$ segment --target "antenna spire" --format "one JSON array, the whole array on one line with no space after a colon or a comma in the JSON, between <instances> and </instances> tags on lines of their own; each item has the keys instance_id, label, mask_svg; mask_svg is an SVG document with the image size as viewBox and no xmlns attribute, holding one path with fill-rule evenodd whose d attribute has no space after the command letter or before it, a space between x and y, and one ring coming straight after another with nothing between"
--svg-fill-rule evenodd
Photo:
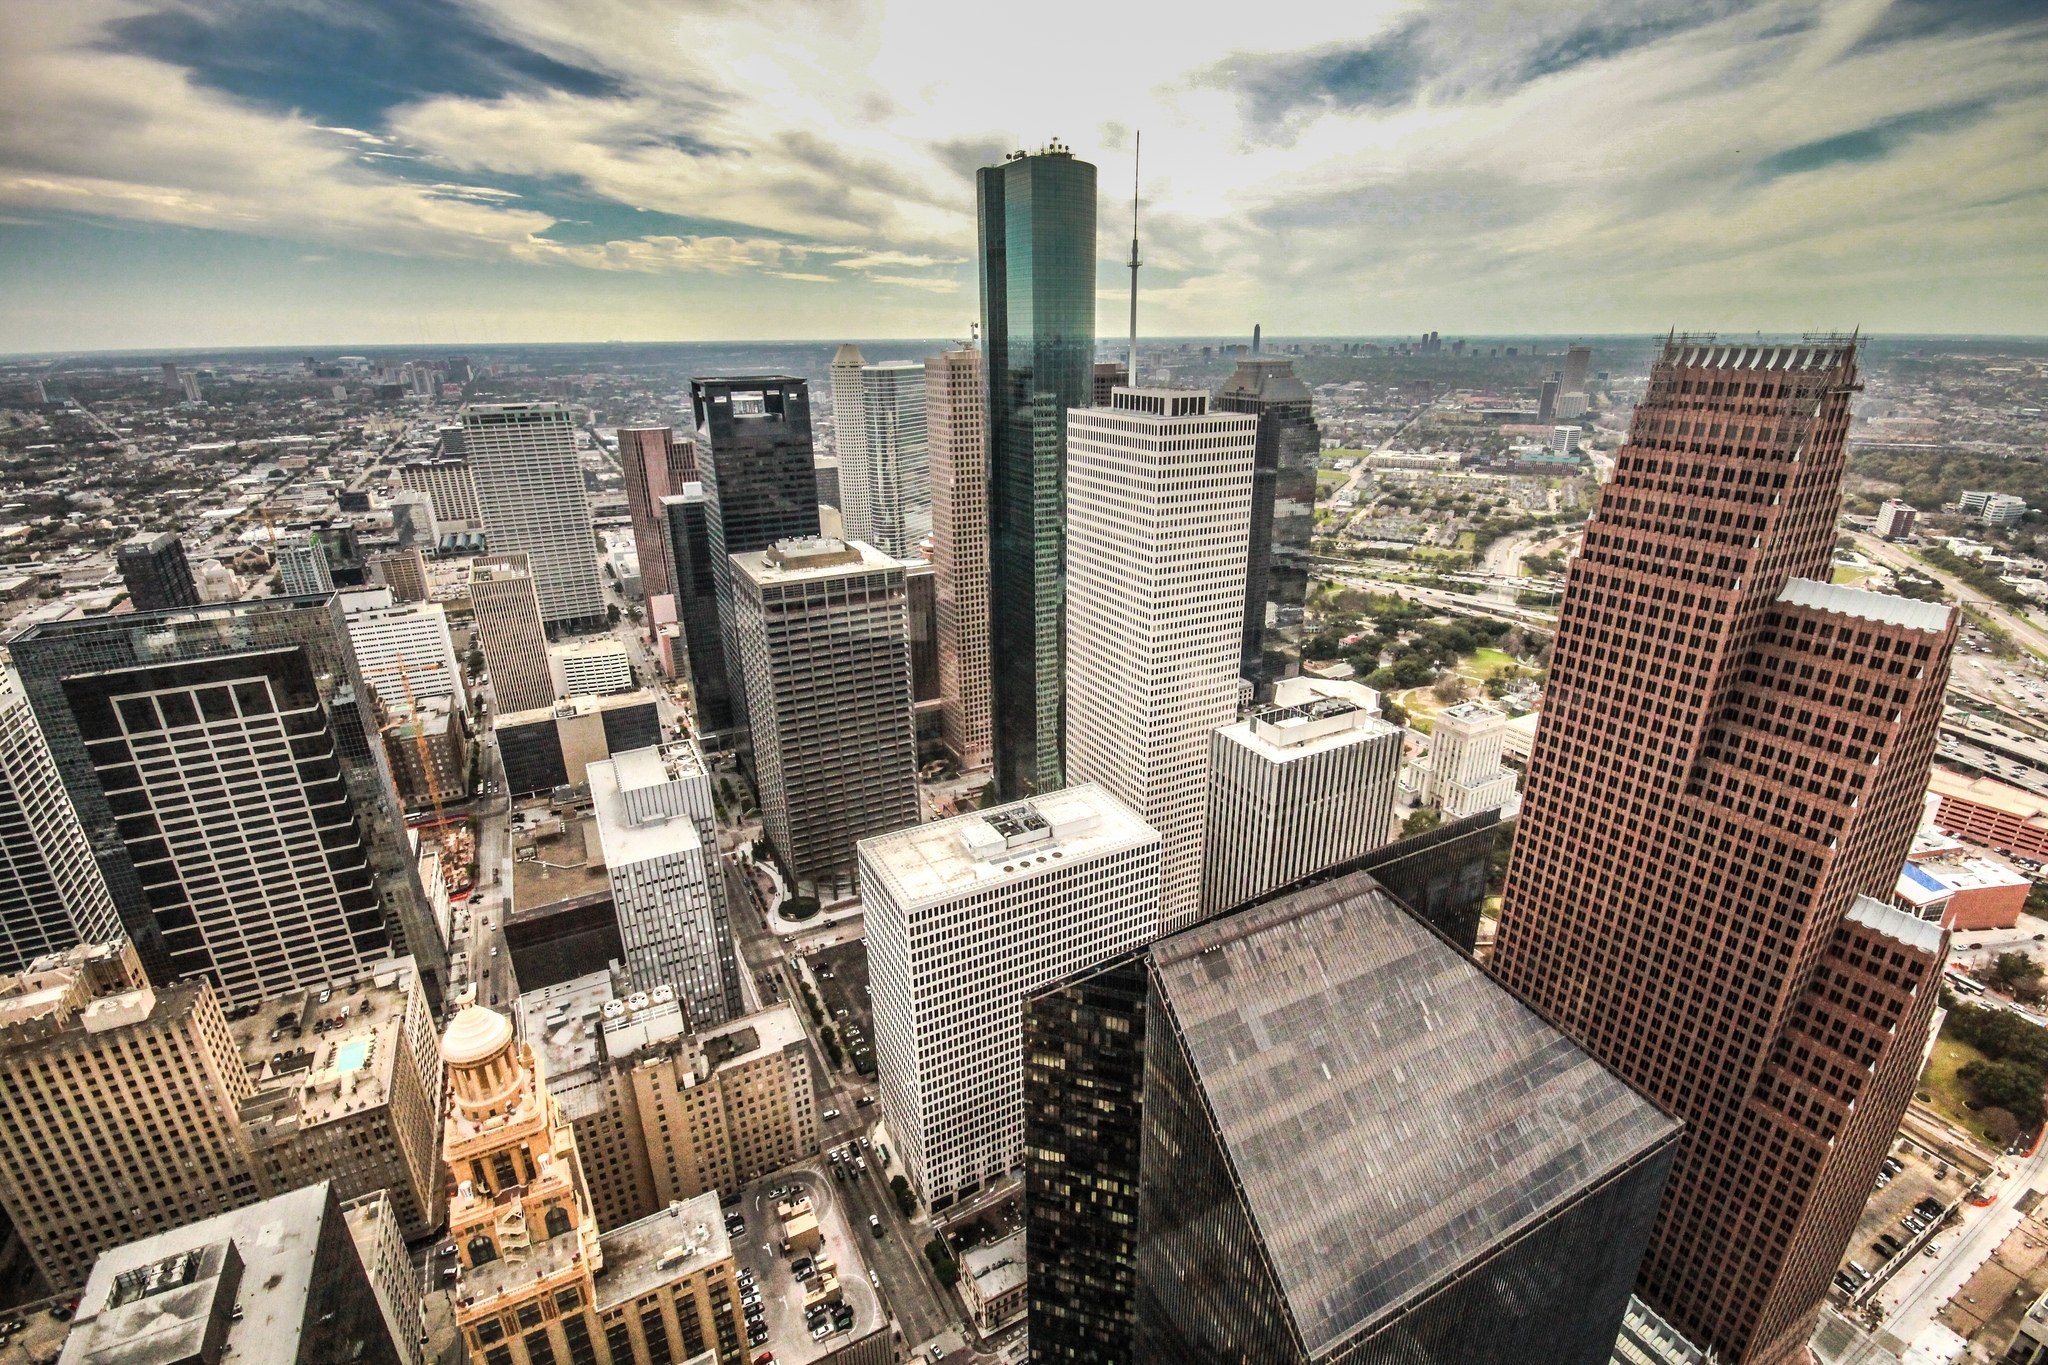
<instances>
[{"instance_id":1,"label":"antenna spire","mask_svg":"<svg viewBox=\"0 0 2048 1365\"><path fill-rule=\"evenodd\" d=\"M1132 236L1129 266L1131 274L1129 337L1127 356L1127 383L1135 387L1139 379L1136 361L1138 271L1141 264L1138 235L1139 185L1139 164L1143 134L1139 131L1134 138Z\"/></svg>"}]
</instances>

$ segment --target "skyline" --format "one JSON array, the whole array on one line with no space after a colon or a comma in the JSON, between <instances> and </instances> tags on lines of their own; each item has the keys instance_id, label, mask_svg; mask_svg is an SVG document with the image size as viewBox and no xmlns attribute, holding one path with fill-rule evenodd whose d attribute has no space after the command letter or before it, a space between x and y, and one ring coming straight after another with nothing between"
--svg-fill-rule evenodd
<instances>
[{"instance_id":1,"label":"skyline","mask_svg":"<svg viewBox=\"0 0 2048 1365\"><path fill-rule=\"evenodd\" d=\"M13 43L0 65L0 352L328 344L436 346L543 342L877 339L954 336L975 313L973 170L1057 137L1103 169L1097 307L1121 323L1131 130L1145 129L1141 335L1235 334L1256 317L1284 336L1649 334L1679 327L2029 336L2047 331L2048 217L2048 13L2025 1L1612 0L1571 15L1512 0L1290 7L1284 32L1247 48L1219 9L1170 26L1092 9L1000 36L1006 62L979 59L994 34L929 4L846 3L825 14L774 5L673 15L627 0L595 10L563 0L445 0L434 5L93 0L59 8L5 0Z\"/></svg>"}]
</instances>

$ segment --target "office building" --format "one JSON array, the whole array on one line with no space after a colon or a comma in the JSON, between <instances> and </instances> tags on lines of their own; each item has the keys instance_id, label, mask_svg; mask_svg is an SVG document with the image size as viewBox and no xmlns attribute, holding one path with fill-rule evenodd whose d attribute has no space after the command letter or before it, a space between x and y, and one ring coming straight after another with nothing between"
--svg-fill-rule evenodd
<instances>
[{"instance_id":1,"label":"office building","mask_svg":"<svg viewBox=\"0 0 2048 1365\"><path fill-rule=\"evenodd\" d=\"M919 820L904 564L865 544L815 538L779 541L764 551L730 556L735 592L736 663L748 693L753 755L765 833L787 873L797 881L850 882L858 841Z\"/></svg>"},{"instance_id":2,"label":"office building","mask_svg":"<svg viewBox=\"0 0 2048 1365\"><path fill-rule=\"evenodd\" d=\"M465 800L471 786L470 733L465 718L466 711L455 697L445 695L420 698L409 704L401 700L395 707L380 707L384 718L379 732L399 800L408 813Z\"/></svg>"},{"instance_id":3,"label":"office building","mask_svg":"<svg viewBox=\"0 0 2048 1365\"><path fill-rule=\"evenodd\" d=\"M593 544L592 523L571 413L557 402L466 405L463 410L465 456L473 477L478 510L493 553L525 553L546 625L579 629L605 625L605 602Z\"/></svg>"},{"instance_id":4,"label":"office building","mask_svg":"<svg viewBox=\"0 0 2048 1365\"><path fill-rule=\"evenodd\" d=\"M332 1187L322 1182L115 1247L101 1257L84 1289L58 1365L213 1365L222 1360L311 1365L344 1360L354 1365L402 1365L417 1358L406 1346L420 1331L415 1321L406 1337L395 1336Z\"/></svg>"},{"instance_id":5,"label":"office building","mask_svg":"<svg viewBox=\"0 0 2048 1365\"><path fill-rule=\"evenodd\" d=\"M1561 419L1579 418L1586 414L1590 408L1590 400L1587 394L1579 392L1564 392L1558 396L1555 406L1555 417Z\"/></svg>"},{"instance_id":6,"label":"office building","mask_svg":"<svg viewBox=\"0 0 2048 1365\"><path fill-rule=\"evenodd\" d=\"M1458 819L1484 811L1511 807L1516 800L1516 774L1502 763L1509 720L1503 713L1481 701L1455 703L1439 714L1434 723L1428 752L1410 761L1402 780L1408 796L1418 805L1437 808L1446 819Z\"/></svg>"},{"instance_id":7,"label":"office building","mask_svg":"<svg viewBox=\"0 0 2048 1365\"><path fill-rule=\"evenodd\" d=\"M152 612L199 605L199 597L181 540L175 533L167 532L140 533L122 542L116 552L116 565L136 612Z\"/></svg>"},{"instance_id":8,"label":"office building","mask_svg":"<svg viewBox=\"0 0 2048 1365\"><path fill-rule=\"evenodd\" d=\"M560 696L611 695L634 691L637 680L628 650L622 642L609 635L552 647L550 652Z\"/></svg>"},{"instance_id":9,"label":"office building","mask_svg":"<svg viewBox=\"0 0 2048 1365\"><path fill-rule=\"evenodd\" d=\"M1159 836L1101 786L1083 784L1051 794L866 840L860 848L861 888L868 931L875 1053L884 1113L905 1173L919 1195L936 1213L1017 1168L1024 1155L1020 1004L1039 990L1151 941L1159 933Z\"/></svg>"},{"instance_id":10,"label":"office building","mask_svg":"<svg viewBox=\"0 0 2048 1365\"><path fill-rule=\"evenodd\" d=\"M211 604L236 601L242 596L242 584L238 575L218 559L208 559L201 564L195 575L200 603Z\"/></svg>"},{"instance_id":11,"label":"office building","mask_svg":"<svg viewBox=\"0 0 2048 1365\"><path fill-rule=\"evenodd\" d=\"M709 504L701 483L685 484L679 495L662 500L666 529L666 542L676 575L674 586L676 627L684 653L693 704L695 734L700 737L724 736L734 727L734 716L719 613L718 581L709 540Z\"/></svg>"},{"instance_id":12,"label":"office building","mask_svg":"<svg viewBox=\"0 0 2048 1365\"><path fill-rule=\"evenodd\" d=\"M388 591L375 594L346 594L343 603L349 639L363 680L383 705L395 710L430 697L454 697L466 701L466 692L447 623L446 610L441 604L372 605Z\"/></svg>"},{"instance_id":13,"label":"office building","mask_svg":"<svg viewBox=\"0 0 2048 1365\"><path fill-rule=\"evenodd\" d=\"M262 1188L279 1191L327 1179L346 1200L383 1190L404 1238L417 1240L441 1227L446 1193L438 1153L445 1074L431 1009L410 960L380 963L364 973L269 997L253 1012L227 1025L252 1091L238 1106L237 1124Z\"/></svg>"},{"instance_id":14,"label":"office building","mask_svg":"<svg viewBox=\"0 0 2048 1365\"><path fill-rule=\"evenodd\" d=\"M398 953L412 953L438 999L446 959L419 886L417 870L336 595L267 599L138 617L84 618L32 626L10 644L20 676L131 940L155 983L205 975L233 1009L294 985L342 976Z\"/></svg>"},{"instance_id":15,"label":"office building","mask_svg":"<svg viewBox=\"0 0 2048 1365\"><path fill-rule=\"evenodd\" d=\"M477 558L469 574L476 643L481 650L499 715L549 707L557 697L538 589L524 553L497 553Z\"/></svg>"},{"instance_id":16,"label":"office building","mask_svg":"<svg viewBox=\"0 0 2048 1365\"><path fill-rule=\"evenodd\" d=\"M1015 155L976 174L987 449L991 701L994 780L999 797L1009 800L1065 786L1065 670L1067 412L1094 399L1096 259L1096 168L1057 143L1034 155Z\"/></svg>"},{"instance_id":17,"label":"office building","mask_svg":"<svg viewBox=\"0 0 2048 1365\"><path fill-rule=\"evenodd\" d=\"M1211 915L1238 906L1320 871L1358 858L1393 839L1393 804L1402 753L1403 730L1379 718L1376 695L1358 684L1297 678L1280 683L1274 702L1254 708L1243 720L1214 731L1210 745L1210 786L1203 874L1203 908Z\"/></svg>"},{"instance_id":18,"label":"office building","mask_svg":"<svg viewBox=\"0 0 2048 1365\"><path fill-rule=\"evenodd\" d=\"M371 581L388 589L398 604L425 603L431 598L431 587L424 558L419 548L409 548L372 555L367 566Z\"/></svg>"},{"instance_id":19,"label":"office building","mask_svg":"<svg viewBox=\"0 0 2048 1365\"><path fill-rule=\"evenodd\" d=\"M393 536L400 551L431 551L438 546L440 533L430 492L401 488L391 494L388 502Z\"/></svg>"},{"instance_id":20,"label":"office building","mask_svg":"<svg viewBox=\"0 0 2048 1365\"><path fill-rule=\"evenodd\" d=\"M988 518L982 353L970 345L944 352L926 361L929 468L933 508L932 535L943 730L946 746L961 769L972 772L989 766L991 752L988 573Z\"/></svg>"},{"instance_id":21,"label":"office building","mask_svg":"<svg viewBox=\"0 0 2048 1365\"><path fill-rule=\"evenodd\" d=\"M1847 339L1758 346L1675 336L1664 345L1570 572L1492 959L1494 972L1687 1127L1637 1293L1692 1341L1744 1365L1800 1360L1818 1310L1920 1074L1946 933L1885 904L1917 828L1956 625L1951 609L1829 584L1856 354Z\"/></svg>"},{"instance_id":22,"label":"office building","mask_svg":"<svg viewBox=\"0 0 2048 1365\"><path fill-rule=\"evenodd\" d=\"M459 427L442 428L443 442L453 440L454 457L410 462L399 468L399 480L405 490L428 494L432 519L438 530L460 531L482 526L471 467L460 455L464 430Z\"/></svg>"},{"instance_id":23,"label":"office building","mask_svg":"<svg viewBox=\"0 0 2048 1365\"><path fill-rule=\"evenodd\" d=\"M1556 378L1548 378L1541 382L1539 393L1539 402L1536 420L1538 424L1547 424L1553 421L1556 415L1557 400L1560 390L1560 380Z\"/></svg>"},{"instance_id":24,"label":"office building","mask_svg":"<svg viewBox=\"0 0 2048 1365\"><path fill-rule=\"evenodd\" d=\"M1236 717L1245 607L1246 535L1252 492L1256 416L1209 411L1206 392L1168 389L1122 389L1107 408L1074 409L1068 417L1067 771L1075 780L1098 782L1139 814L1162 838L1161 917L1167 931L1191 922L1200 915L1210 736Z\"/></svg>"},{"instance_id":25,"label":"office building","mask_svg":"<svg viewBox=\"0 0 2048 1365\"><path fill-rule=\"evenodd\" d=\"M1592 351L1590 347L1574 345L1568 347L1563 365L1561 391L1566 394L1586 394L1589 390Z\"/></svg>"},{"instance_id":26,"label":"office building","mask_svg":"<svg viewBox=\"0 0 2048 1365\"><path fill-rule=\"evenodd\" d=\"M457 1330L471 1358L513 1365L546 1365L561 1360L623 1365L697 1359L709 1350L722 1365L743 1361L743 1329L734 1264L716 1195L701 1196L601 1235L591 1207L574 1133L550 1093L533 1046L517 1043L508 1018L472 1005L455 1016L442 1040L453 1101L444 1129L443 1156L457 1185L449 1212L449 1238L458 1248L454 1303Z\"/></svg>"},{"instance_id":27,"label":"office building","mask_svg":"<svg viewBox=\"0 0 2048 1365\"><path fill-rule=\"evenodd\" d=\"M153 988L130 944L83 945L38 961L0 985L0 1199L44 1280L60 1293L79 1289L99 1254L137 1235L166 1230L253 1202L264 1193L239 1133L236 1108L254 1092L212 988L202 979Z\"/></svg>"},{"instance_id":28,"label":"office building","mask_svg":"<svg viewBox=\"0 0 2048 1365\"><path fill-rule=\"evenodd\" d=\"M1092 406L1105 407L1110 405L1113 392L1117 388L1130 386L1130 379L1125 365L1114 361L1094 363L1092 370Z\"/></svg>"},{"instance_id":29,"label":"office building","mask_svg":"<svg viewBox=\"0 0 2048 1365\"><path fill-rule=\"evenodd\" d=\"M1550 454L1561 458L1571 456L1577 451L1581 428L1573 425L1562 425L1554 428Z\"/></svg>"},{"instance_id":30,"label":"office building","mask_svg":"<svg viewBox=\"0 0 2048 1365\"><path fill-rule=\"evenodd\" d=\"M837 510L840 506L841 495L840 486L840 465L837 455L821 455L814 456L814 470L816 475L818 500L821 506L830 506Z\"/></svg>"},{"instance_id":31,"label":"office building","mask_svg":"<svg viewBox=\"0 0 2048 1365\"><path fill-rule=\"evenodd\" d=\"M619 427L616 433L635 545L639 552L642 592L647 601L674 592L674 566L668 556L662 505L665 498L682 493L683 486L699 479L695 448L688 439L678 441L671 426Z\"/></svg>"},{"instance_id":32,"label":"office building","mask_svg":"<svg viewBox=\"0 0 2048 1365\"><path fill-rule=\"evenodd\" d=\"M1314 528L1317 473L1321 442L1309 388L1294 374L1291 361L1285 358L1243 357L1214 405L1221 411L1254 415L1257 422L1243 621L1242 676L1252 683L1256 701L1271 701L1276 683L1299 675L1304 614Z\"/></svg>"},{"instance_id":33,"label":"office building","mask_svg":"<svg viewBox=\"0 0 2048 1365\"><path fill-rule=\"evenodd\" d=\"M1933 823L1953 835L1986 848L2048 862L2048 796L1986 777L1968 775L1937 766L1929 772L1928 794L1939 800Z\"/></svg>"},{"instance_id":34,"label":"office building","mask_svg":"<svg viewBox=\"0 0 2048 1365\"><path fill-rule=\"evenodd\" d=\"M574 1130L600 1227L607 1230L707 1192L728 1191L817 1153L817 1113L803 1027L792 1005L782 1005L693 1031L672 987L630 993L611 971L601 970L520 996L523 1037L539 1052L551 1095Z\"/></svg>"},{"instance_id":35,"label":"office building","mask_svg":"<svg viewBox=\"0 0 2048 1365\"><path fill-rule=\"evenodd\" d=\"M672 986L681 994L686 1026L700 1030L733 1018L741 1009L739 974L731 932L709 771L696 747L686 740L659 747L631 750L586 766L592 804L625 955L623 968L633 991Z\"/></svg>"},{"instance_id":36,"label":"office building","mask_svg":"<svg viewBox=\"0 0 2048 1365\"><path fill-rule=\"evenodd\" d=\"M1888 499L1881 506L1876 520L1875 529L1880 538L1890 542L1902 540L1912 535L1917 519L1917 509L1900 499Z\"/></svg>"},{"instance_id":37,"label":"office building","mask_svg":"<svg viewBox=\"0 0 2048 1365\"><path fill-rule=\"evenodd\" d=\"M839 347L831 366L838 462L838 486L845 538L866 541L898 559L910 558L932 528L931 485L928 467L927 406L924 367L913 363L870 364L850 342Z\"/></svg>"},{"instance_id":38,"label":"office building","mask_svg":"<svg viewBox=\"0 0 2048 1365\"><path fill-rule=\"evenodd\" d=\"M413 1265L389 1197L382 1189L342 1202L344 1221L403 1365L426 1365L421 1276Z\"/></svg>"},{"instance_id":39,"label":"office building","mask_svg":"<svg viewBox=\"0 0 2048 1365\"><path fill-rule=\"evenodd\" d=\"M1027 1205L1033 1359L1069 1361L1456 1361L1463 1365L1601 1365L1614 1345L1680 1127L1432 932L1367 875L1356 872L1280 895L1173 936L1032 999L1025 1008Z\"/></svg>"},{"instance_id":40,"label":"office building","mask_svg":"<svg viewBox=\"0 0 2048 1365\"><path fill-rule=\"evenodd\" d=\"M743 733L748 725L748 695L740 679L730 556L762 551L781 539L814 537L820 534L808 388L805 381L787 375L692 380L692 403L700 450L699 465L707 503L706 542L712 570L727 678L724 693L732 713L731 725Z\"/></svg>"},{"instance_id":41,"label":"office building","mask_svg":"<svg viewBox=\"0 0 2048 1365\"><path fill-rule=\"evenodd\" d=\"M1984 524L1993 527L2009 527L2018 523L2029 512L2028 504L2021 498L2001 493L1993 493L1985 501L1980 517Z\"/></svg>"},{"instance_id":42,"label":"office building","mask_svg":"<svg viewBox=\"0 0 2048 1365\"><path fill-rule=\"evenodd\" d=\"M588 765L617 753L662 743L662 728L655 696L650 688L631 693L605 697L574 697L531 711L499 715L494 728L509 794L515 798L550 793L556 788L585 782Z\"/></svg>"},{"instance_id":43,"label":"office building","mask_svg":"<svg viewBox=\"0 0 2048 1365\"><path fill-rule=\"evenodd\" d=\"M47 744L13 670L0 671L0 973L21 972L33 959L86 942L104 942L121 932L114 904Z\"/></svg>"},{"instance_id":44,"label":"office building","mask_svg":"<svg viewBox=\"0 0 2048 1365\"><path fill-rule=\"evenodd\" d=\"M333 592L335 585L331 565L324 548L316 543L280 544L274 550L275 567L278 575L277 595L284 597L312 596Z\"/></svg>"},{"instance_id":45,"label":"office building","mask_svg":"<svg viewBox=\"0 0 2048 1365\"><path fill-rule=\"evenodd\" d=\"M943 715L937 627L937 574L931 562L920 559L906 562L905 580L914 727L920 764L945 758Z\"/></svg>"}]
</instances>

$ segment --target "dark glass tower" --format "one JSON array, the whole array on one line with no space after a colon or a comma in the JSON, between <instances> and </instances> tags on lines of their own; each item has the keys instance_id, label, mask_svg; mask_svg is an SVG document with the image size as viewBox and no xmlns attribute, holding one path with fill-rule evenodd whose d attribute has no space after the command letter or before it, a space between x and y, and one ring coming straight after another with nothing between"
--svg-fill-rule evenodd
<instances>
[{"instance_id":1,"label":"dark glass tower","mask_svg":"<svg viewBox=\"0 0 2048 1365\"><path fill-rule=\"evenodd\" d=\"M820 529L810 407L805 380L788 376L694 378L691 388L701 476L708 505L707 537L724 661L739 658L733 623L733 594L730 555L762 551L780 539L818 536ZM732 726L743 730L748 720L744 690L734 686L729 664L722 692L729 700Z\"/></svg>"},{"instance_id":2,"label":"dark glass tower","mask_svg":"<svg viewBox=\"0 0 2048 1365\"><path fill-rule=\"evenodd\" d=\"M181 540L171 531L152 534L139 534L122 543L116 551L116 563L135 610L141 612L165 610L199 605L199 596Z\"/></svg>"},{"instance_id":3,"label":"dark glass tower","mask_svg":"<svg viewBox=\"0 0 2048 1365\"><path fill-rule=\"evenodd\" d=\"M1215 405L1219 410L1253 414L1259 419L1254 466L1241 675L1253 684L1257 701L1271 701L1276 682L1300 675L1303 615L1310 567L1320 435L1313 415L1311 390L1294 374L1289 359L1253 357L1241 360Z\"/></svg>"},{"instance_id":4,"label":"dark glass tower","mask_svg":"<svg viewBox=\"0 0 2048 1365\"><path fill-rule=\"evenodd\" d=\"M731 730L734 720L718 614L717 584L709 542L709 503L700 484L688 483L680 495L662 498L661 507L671 562L675 570L675 611L687 660L695 706L697 733L701 736L722 735Z\"/></svg>"},{"instance_id":5,"label":"dark glass tower","mask_svg":"<svg viewBox=\"0 0 2048 1365\"><path fill-rule=\"evenodd\" d=\"M999 799L1010 800L1063 787L1066 410L1093 402L1096 269L1096 169L1056 143L1044 151L980 169L977 180L988 468L990 646L994 779Z\"/></svg>"}]
</instances>

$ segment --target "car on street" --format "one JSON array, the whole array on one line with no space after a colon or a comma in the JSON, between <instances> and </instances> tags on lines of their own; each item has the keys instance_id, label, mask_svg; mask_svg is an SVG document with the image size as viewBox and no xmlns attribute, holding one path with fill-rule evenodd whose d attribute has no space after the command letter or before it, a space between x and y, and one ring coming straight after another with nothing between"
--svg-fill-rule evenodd
<instances>
[{"instance_id":1,"label":"car on street","mask_svg":"<svg viewBox=\"0 0 2048 1365\"><path fill-rule=\"evenodd\" d=\"M877 1215L870 1214L868 1220L872 1235L879 1240L883 1235L883 1229L881 1221Z\"/></svg>"},{"instance_id":2,"label":"car on street","mask_svg":"<svg viewBox=\"0 0 2048 1365\"><path fill-rule=\"evenodd\" d=\"M841 1111L836 1108L832 1108L823 1111L820 1116L823 1120L835 1120L841 1116ZM493 950L494 956L496 951L494 946Z\"/></svg>"}]
</instances>

